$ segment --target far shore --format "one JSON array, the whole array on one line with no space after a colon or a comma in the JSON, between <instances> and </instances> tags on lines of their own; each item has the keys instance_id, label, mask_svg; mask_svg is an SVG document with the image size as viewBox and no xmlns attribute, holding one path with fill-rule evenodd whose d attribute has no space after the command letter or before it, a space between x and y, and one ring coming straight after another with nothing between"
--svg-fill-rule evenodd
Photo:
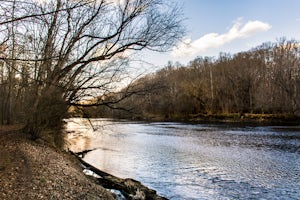
<instances>
[{"instance_id":1,"label":"far shore","mask_svg":"<svg viewBox=\"0 0 300 200\"><path fill-rule=\"evenodd\" d=\"M120 118L112 118L115 119L123 119L139 121L158 122L171 122L198 123L218 123L241 124L245 124L261 126L268 125L284 125L289 126L300 125L300 115L284 114L263 114L241 113L222 113L220 114L197 114L184 116L174 115L168 115L164 116L158 115L153 115L139 116Z\"/></svg>"}]
</instances>

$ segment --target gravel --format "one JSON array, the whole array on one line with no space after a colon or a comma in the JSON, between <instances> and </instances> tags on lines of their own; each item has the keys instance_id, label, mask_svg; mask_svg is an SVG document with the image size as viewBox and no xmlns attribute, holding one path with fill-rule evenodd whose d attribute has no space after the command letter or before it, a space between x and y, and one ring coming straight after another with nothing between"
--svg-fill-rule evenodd
<instances>
[{"instance_id":1,"label":"gravel","mask_svg":"<svg viewBox=\"0 0 300 200\"><path fill-rule=\"evenodd\" d=\"M28 139L22 133L10 132L11 133L0 131L0 138L0 199L10 199L8 200L17 199L67 199L94 200L103 199L108 200L117 198L116 196L107 190L97 184L83 173L79 163L76 159L67 153L56 149L53 147L42 141L35 142Z\"/></svg>"}]
</instances>

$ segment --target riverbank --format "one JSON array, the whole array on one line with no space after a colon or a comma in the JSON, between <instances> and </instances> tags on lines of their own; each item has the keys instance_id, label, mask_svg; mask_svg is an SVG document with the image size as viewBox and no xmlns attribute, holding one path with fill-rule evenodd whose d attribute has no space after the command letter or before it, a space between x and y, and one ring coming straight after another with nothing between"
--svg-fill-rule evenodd
<instances>
[{"instance_id":1,"label":"riverbank","mask_svg":"<svg viewBox=\"0 0 300 200\"><path fill-rule=\"evenodd\" d=\"M82 169L76 159L67 153L61 152L42 140L34 141L30 140L23 134L19 131L15 131L19 127L10 126L8 127L0 127L0 144L1 148L0 155L0 199L6 200L15 199L86 199L90 200L103 199L115 199L114 195L102 187L97 184L82 173Z\"/></svg>"},{"instance_id":2,"label":"riverbank","mask_svg":"<svg viewBox=\"0 0 300 200\"><path fill-rule=\"evenodd\" d=\"M241 124L246 123L244 124L263 125L300 125L300 115L282 114L263 114L241 113L221 113L219 114L199 114L183 116L179 115L169 115L165 116L155 115L150 115L137 117L133 117L133 120L149 121L162 122L160 121L175 122L199 123L234 123Z\"/></svg>"},{"instance_id":3,"label":"riverbank","mask_svg":"<svg viewBox=\"0 0 300 200\"><path fill-rule=\"evenodd\" d=\"M193 116L190 120L190 121L197 122L206 122L204 121L211 122L242 123L251 123L259 125L276 125L280 124L285 125L291 125L300 124L300 116L296 115L284 114L262 114L242 113L231 113L227 114L202 114Z\"/></svg>"}]
</instances>

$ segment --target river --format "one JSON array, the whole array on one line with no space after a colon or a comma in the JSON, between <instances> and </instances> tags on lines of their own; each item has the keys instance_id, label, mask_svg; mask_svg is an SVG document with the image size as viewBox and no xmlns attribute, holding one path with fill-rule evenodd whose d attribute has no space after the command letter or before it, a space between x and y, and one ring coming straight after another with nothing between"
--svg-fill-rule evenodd
<instances>
[{"instance_id":1,"label":"river","mask_svg":"<svg viewBox=\"0 0 300 200\"><path fill-rule=\"evenodd\" d=\"M87 119L67 119L66 129L69 133L67 139L70 149L77 152L89 149L95 149L84 156L85 161L104 171L123 178L132 178L140 181L145 185L155 190L161 195L173 200L190 199L275 199L300 199L300 126L245 126L229 124L192 124L164 122L160 123L147 123L127 121L116 121L108 119L91 119L91 124Z\"/></svg>"}]
</instances>

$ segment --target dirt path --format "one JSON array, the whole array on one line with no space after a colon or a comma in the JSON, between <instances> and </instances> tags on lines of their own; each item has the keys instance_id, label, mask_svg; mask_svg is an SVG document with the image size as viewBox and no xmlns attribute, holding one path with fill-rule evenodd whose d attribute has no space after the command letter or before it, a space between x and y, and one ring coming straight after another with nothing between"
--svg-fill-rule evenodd
<instances>
[{"instance_id":1,"label":"dirt path","mask_svg":"<svg viewBox=\"0 0 300 200\"><path fill-rule=\"evenodd\" d=\"M113 195L102 187L96 184L84 175L78 162L68 154L59 151L42 142L34 142L26 138L24 134L13 131L13 129L5 132L2 126L0 129L0 199L21 199L87 199L91 200L96 199L114 199Z\"/></svg>"}]
</instances>

